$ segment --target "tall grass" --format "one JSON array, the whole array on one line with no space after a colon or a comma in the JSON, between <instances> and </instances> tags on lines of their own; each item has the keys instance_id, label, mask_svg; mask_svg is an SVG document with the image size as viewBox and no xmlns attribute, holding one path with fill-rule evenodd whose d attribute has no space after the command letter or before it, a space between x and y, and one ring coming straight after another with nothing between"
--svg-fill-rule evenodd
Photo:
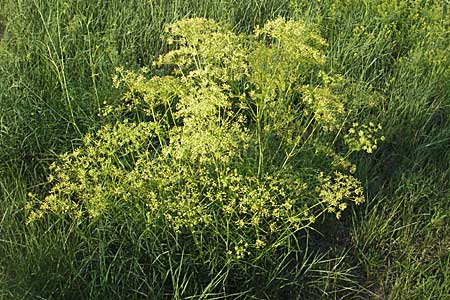
<instances>
[{"instance_id":1,"label":"tall grass","mask_svg":"<svg viewBox=\"0 0 450 300\"><path fill-rule=\"evenodd\" d=\"M154 290L153 274L143 267L149 264L148 249L163 248L120 226L101 231L90 228L84 237L80 239L80 229L59 219L50 226L25 226L24 209L28 191L45 194L48 188L44 183L49 165L62 153L80 145L82 136L101 127L107 121L97 115L104 103L113 104L120 98L120 91L112 88L111 76L118 65L132 70L148 65L168 47L160 37L165 24L187 17L200 16L228 22L238 31L246 32L278 16L312 20L328 42L328 66L353 81L352 101L360 102L359 121L376 121L383 124L386 141L372 158L353 156L352 160L361 166L357 176L366 183L370 202L362 208L343 216L343 221L327 220L308 239L308 254L298 273L308 273L301 288L305 297L331 299L371 298L378 299L446 299L450 291L449 223L450 170L450 49L448 3L444 1L341 0L337 1L267 0L260 1L222 0L181 1L143 0L122 1L4 0L0 5L0 299L91 299L164 297L162 290ZM192 277L181 277L184 257L167 257L175 268L159 265L166 285L173 287L175 298L181 299L192 281ZM199 299L212 299L223 272L207 285ZM132 242L131 249L113 241L115 233ZM366 89L372 89L379 97L364 97ZM381 109L370 108L374 100ZM247 295L229 295L233 299ZM111 240L113 247L103 243Z\"/></svg>"},{"instance_id":2,"label":"tall grass","mask_svg":"<svg viewBox=\"0 0 450 300\"><path fill-rule=\"evenodd\" d=\"M448 282L449 256L448 252L449 238L445 232L449 225L449 191L450 93L449 53L450 49L448 3L437 1L331 1L323 7L325 13L317 16L329 36L332 65L359 81L362 85L369 86L380 92L383 109L374 115L373 110L363 110L361 118L376 117L385 127L387 141L374 158L366 162L367 168L361 175L367 178L373 196L365 210L356 212L352 227L355 255L365 271L366 282L380 299L447 299L450 290Z\"/></svg>"}]
</instances>

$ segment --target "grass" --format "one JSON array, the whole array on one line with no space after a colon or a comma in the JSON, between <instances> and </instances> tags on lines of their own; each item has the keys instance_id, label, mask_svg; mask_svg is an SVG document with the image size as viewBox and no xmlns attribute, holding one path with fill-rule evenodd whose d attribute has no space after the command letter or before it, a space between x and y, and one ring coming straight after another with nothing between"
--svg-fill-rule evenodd
<instances>
[{"instance_id":1,"label":"grass","mask_svg":"<svg viewBox=\"0 0 450 300\"><path fill-rule=\"evenodd\" d=\"M421 175L412 173L403 175L395 190L383 191L392 197L383 196L370 211L365 212L359 216L358 228L354 232L358 256L365 268L366 276L373 285L374 290L382 297L389 299L446 299L449 291L449 264L448 249L449 245L448 224L448 202L449 193L448 189L439 189L436 184L442 183L442 178L435 181L429 177L434 171L424 170ZM434 174L439 178L443 174Z\"/></svg>"},{"instance_id":2,"label":"grass","mask_svg":"<svg viewBox=\"0 0 450 300\"><path fill-rule=\"evenodd\" d=\"M360 101L359 121L378 121L384 126L386 141L372 157L356 155L351 159L359 164L358 176L366 185L368 202L343 216L341 221L327 219L303 241L308 245L303 265L298 267L301 282L296 286L287 287L288 295L298 294L311 299L449 299L450 289L450 95L450 60L448 3L444 1L374 1L352 0L326 1L277 0L251 1L230 0L198 1L76 1L4 0L0 5L0 299L105 299L116 298L139 299L158 297L184 299L193 278L180 276L185 257L161 257L175 267L168 268L147 252L157 246L126 228L87 228L84 236L79 235L80 229L59 220L49 227L41 225L26 226L24 210L28 191L43 194L48 190L45 179L50 163L57 159L57 155L80 145L82 136L101 127L107 121L97 115L104 102L112 104L120 98L120 91L112 88L111 78L117 65L132 70L150 64L155 57L167 49L160 35L165 24L185 17L200 16L228 22L238 31L247 32L256 25L278 16L311 20L328 41L328 66L355 82L354 101ZM198 294L198 299L213 299L223 277L229 274L224 270ZM170 297L154 287L162 285L149 278L165 278L164 287L175 292ZM134 245L129 249L114 241L117 231ZM380 96L376 99L358 97L370 88ZM379 101L381 109L370 108L370 101ZM250 297L236 294L228 298ZM148 268L152 260L158 267Z\"/></svg>"}]
</instances>

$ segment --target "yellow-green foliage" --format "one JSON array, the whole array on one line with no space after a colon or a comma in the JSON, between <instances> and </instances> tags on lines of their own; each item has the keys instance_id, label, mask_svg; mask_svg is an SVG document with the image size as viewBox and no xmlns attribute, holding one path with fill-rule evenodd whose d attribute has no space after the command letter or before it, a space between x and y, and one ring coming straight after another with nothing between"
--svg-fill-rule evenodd
<instances>
[{"instance_id":1,"label":"yellow-green foliage","mask_svg":"<svg viewBox=\"0 0 450 300\"><path fill-rule=\"evenodd\" d=\"M368 125L364 124L360 126L359 123L353 123L347 134L344 137L346 143L350 149L357 151L364 151L368 153L373 153L378 147L378 141L384 141L384 136L379 136L379 132L382 128L381 124L376 125L370 121Z\"/></svg>"},{"instance_id":2,"label":"yellow-green foliage","mask_svg":"<svg viewBox=\"0 0 450 300\"><path fill-rule=\"evenodd\" d=\"M114 78L114 84L125 89L122 104L104 108L104 115L115 118L115 123L85 137L82 146L71 153L63 154L51 169L51 191L35 209L30 208L37 202L30 202L29 223L49 213L68 217L78 222L107 220L111 222L124 222L128 218L140 220L151 231L171 230L175 234L189 236L199 253L212 248L212 257L227 262L249 256L261 258L272 250L287 246L294 233L309 226L326 211L335 212L338 218L349 202L360 203L364 201L361 184L352 174L356 167L345 159L354 150L364 150L369 153L376 149L378 127L372 124L361 129L351 128L345 121L351 113L351 108L340 92L342 77L326 73L324 48L327 44L309 25L279 18L254 31L252 36L237 35L227 27L211 20L196 18L179 21L167 27L165 36L173 49L158 58L152 67L136 72L119 69ZM345 136L349 148L341 155L335 151L335 143Z\"/></svg>"}]
</instances>

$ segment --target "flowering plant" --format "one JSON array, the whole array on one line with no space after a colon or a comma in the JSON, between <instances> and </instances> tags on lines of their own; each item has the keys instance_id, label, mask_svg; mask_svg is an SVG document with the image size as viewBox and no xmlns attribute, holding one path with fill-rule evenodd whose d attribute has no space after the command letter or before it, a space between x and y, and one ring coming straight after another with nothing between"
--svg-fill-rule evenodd
<instances>
[{"instance_id":1,"label":"flowering plant","mask_svg":"<svg viewBox=\"0 0 450 300\"><path fill-rule=\"evenodd\" d=\"M223 267L247 270L248 265L265 266L275 263L273 257L282 252L297 251L296 233L309 227L325 212L335 212L338 218L350 202L358 204L364 201L361 184L352 174L356 167L346 159L352 151L362 150L372 152L377 144L379 128L372 125L363 127L358 139L354 128L346 124L351 112L349 103L340 91L344 88L342 76L326 73L325 41L306 23L279 18L254 31L252 37L234 33L228 27L211 20L196 18L179 21L166 27L166 37L171 50L157 59L151 67L135 72L118 68L113 83L125 90L122 103L105 107L103 114L113 116L114 124L105 126L96 133L86 135L80 148L60 156L60 161L52 165L50 181L52 187L46 198L33 210L30 205L29 223L49 213L67 217L79 223L101 224L105 222L120 224L142 224L147 235L159 239L167 233L185 241L192 256L191 264L217 270ZM337 145L340 140L348 142L349 149L340 154Z\"/></svg>"}]
</instances>

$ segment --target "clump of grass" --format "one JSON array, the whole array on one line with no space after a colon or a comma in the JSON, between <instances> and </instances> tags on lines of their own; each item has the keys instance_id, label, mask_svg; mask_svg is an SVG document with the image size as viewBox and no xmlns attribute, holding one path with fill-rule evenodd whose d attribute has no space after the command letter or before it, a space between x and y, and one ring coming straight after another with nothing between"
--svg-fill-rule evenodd
<instances>
[{"instance_id":1,"label":"clump of grass","mask_svg":"<svg viewBox=\"0 0 450 300\"><path fill-rule=\"evenodd\" d=\"M321 13L318 17L324 26L324 35L329 37L330 60L335 68L360 82L363 87L371 86L381 94L383 109L375 113L367 106L361 110L361 120L375 116L384 126L387 141L376 155L359 164L371 186L373 198L353 224L355 249L362 267L367 270L367 282L380 298L395 299L424 299L434 294L438 298L448 293L447 273L448 259L439 255L448 247L436 238L434 230L441 231L443 224L430 230L434 218L446 215L449 209L441 207L446 198L449 175L449 158L448 143L450 136L449 101L449 72L448 5L443 2L427 1L359 1L334 1L321 6ZM439 256L434 260L412 258L422 257L421 252ZM417 242L422 239L429 242Z\"/></svg>"},{"instance_id":2,"label":"clump of grass","mask_svg":"<svg viewBox=\"0 0 450 300\"><path fill-rule=\"evenodd\" d=\"M449 191L446 184L445 174L433 169L424 169L420 175L414 172L406 173L395 187L387 187L380 192L382 199L377 199L362 213L358 216L354 232L356 256L361 262L367 279L367 284L380 298L397 299L423 299L430 298L445 299L449 291L449 259L448 250L450 239L447 228L449 224L448 203Z\"/></svg>"},{"instance_id":3,"label":"clump of grass","mask_svg":"<svg viewBox=\"0 0 450 300\"><path fill-rule=\"evenodd\" d=\"M449 59L448 52L450 48L448 36L449 17L446 13L447 3L428 1L373 1L369 3L357 0L337 1L322 6L322 14L320 21L323 25L324 35L329 37L330 62L336 69L360 82L364 88L370 87L383 95L383 111L376 115L380 122L389 127L385 136L393 143L389 150L391 157L386 157L387 164L395 169L396 161L403 160L399 165L422 168L427 160L436 161L436 153L445 153L446 141L448 136L448 118L444 117L448 111L448 101ZM436 165L442 165L444 170L449 166L445 154ZM365 119L367 115L375 115L368 106L362 112L361 118ZM433 146L434 151L426 151L425 145Z\"/></svg>"}]
</instances>

